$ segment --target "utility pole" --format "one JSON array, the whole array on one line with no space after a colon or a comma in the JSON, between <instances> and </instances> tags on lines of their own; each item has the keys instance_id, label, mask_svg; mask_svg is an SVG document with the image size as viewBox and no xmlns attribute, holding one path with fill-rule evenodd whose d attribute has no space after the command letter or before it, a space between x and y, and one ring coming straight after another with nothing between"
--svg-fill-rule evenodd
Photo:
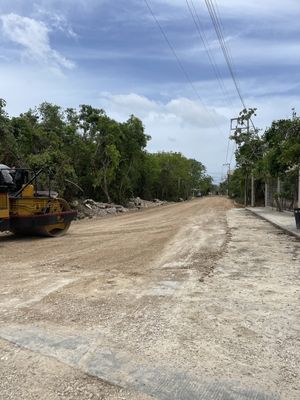
<instances>
[{"instance_id":1,"label":"utility pole","mask_svg":"<svg viewBox=\"0 0 300 400\"><path fill-rule=\"evenodd\" d=\"M299 166L298 175L298 203L297 205L299 209L300 207L300 168ZM297 116L297 114L295 108L292 108L292 120L295 121L296 119L300 119Z\"/></svg>"},{"instance_id":2,"label":"utility pole","mask_svg":"<svg viewBox=\"0 0 300 400\"><path fill-rule=\"evenodd\" d=\"M300 169L299 167L299 171L298 174L299 172L298 179L298 208L300 208Z\"/></svg>"},{"instance_id":3,"label":"utility pole","mask_svg":"<svg viewBox=\"0 0 300 400\"><path fill-rule=\"evenodd\" d=\"M269 206L268 205L269 199L269 185L267 179L265 182L265 207ZM300 174L299 175L300 177Z\"/></svg>"},{"instance_id":4,"label":"utility pole","mask_svg":"<svg viewBox=\"0 0 300 400\"><path fill-rule=\"evenodd\" d=\"M247 207L248 203L247 193L248 191L248 175L246 172L245 179L244 194L244 206Z\"/></svg>"},{"instance_id":5,"label":"utility pole","mask_svg":"<svg viewBox=\"0 0 300 400\"><path fill-rule=\"evenodd\" d=\"M231 132L236 132L238 129L241 133L245 131L248 135L250 131L250 123L248 118L246 121L241 122L239 118L232 118L231 120L231 124L230 128ZM246 207L248 204L248 170L246 169L245 181L244 190L244 206ZM254 178L252 174L251 175L251 205L255 203L254 182Z\"/></svg>"},{"instance_id":6,"label":"utility pole","mask_svg":"<svg viewBox=\"0 0 300 400\"><path fill-rule=\"evenodd\" d=\"M229 191L230 175L230 163L226 163L224 164L223 165L223 166L227 166L228 167L227 174L227 196L229 196Z\"/></svg>"},{"instance_id":7,"label":"utility pole","mask_svg":"<svg viewBox=\"0 0 300 400\"><path fill-rule=\"evenodd\" d=\"M251 175L251 207L255 207L255 181L253 173Z\"/></svg>"}]
</instances>

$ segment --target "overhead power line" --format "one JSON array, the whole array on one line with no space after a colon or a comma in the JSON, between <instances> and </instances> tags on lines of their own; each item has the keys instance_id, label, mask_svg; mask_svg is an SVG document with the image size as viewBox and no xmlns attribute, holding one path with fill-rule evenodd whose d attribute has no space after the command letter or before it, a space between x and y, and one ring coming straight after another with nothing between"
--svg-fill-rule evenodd
<instances>
[{"instance_id":1,"label":"overhead power line","mask_svg":"<svg viewBox=\"0 0 300 400\"><path fill-rule=\"evenodd\" d=\"M237 79L235 76L234 70L233 69L231 57L227 48L226 44L222 30L222 28L216 11L214 5L211 0L205 0L206 5L216 33L218 40L224 56L226 63L234 84L236 90L242 104L244 108L247 108L238 85Z\"/></svg>"},{"instance_id":2,"label":"overhead power line","mask_svg":"<svg viewBox=\"0 0 300 400\"><path fill-rule=\"evenodd\" d=\"M227 97L228 95L219 70L216 63L213 55L209 47L208 41L205 34L201 21L201 20L197 11L194 3L193 0L186 0L187 7L196 28L196 30L200 38L205 50L214 73L216 77L224 97Z\"/></svg>"},{"instance_id":3,"label":"overhead power line","mask_svg":"<svg viewBox=\"0 0 300 400\"><path fill-rule=\"evenodd\" d=\"M214 5L213 0L205 0L206 5L209 13L219 42L225 59L227 65L235 87L238 95L242 104L244 109L247 109L246 105L240 90L237 79L234 72L233 66L233 62L229 51L227 47L226 42L224 38L222 25L221 20L219 16L219 11L215 0L216 8ZM255 126L251 118L250 120L251 124L254 130L256 130Z\"/></svg>"},{"instance_id":4,"label":"overhead power line","mask_svg":"<svg viewBox=\"0 0 300 400\"><path fill-rule=\"evenodd\" d=\"M196 95L203 105L203 102L196 88L185 69L175 50L173 46L169 40L162 26L153 11L148 0L144 0L145 4L146 4L149 11L157 25L161 33L169 47L175 58L179 67L184 75L188 83L189 83L193 90Z\"/></svg>"},{"instance_id":5,"label":"overhead power line","mask_svg":"<svg viewBox=\"0 0 300 400\"><path fill-rule=\"evenodd\" d=\"M235 87L236 91L244 109L247 109L245 102L241 93L235 73L233 67L233 62L225 41L223 31L222 22L221 24L220 14L216 3L215 1L216 7L214 5L213 0L204 0L209 13L212 22L222 51L229 71ZM228 141L226 156L226 164L228 160L229 144L230 138L229 136ZM230 159L230 165L233 159L234 151L234 147L233 147ZM256 128L251 118L250 117L250 122L254 130L256 131Z\"/></svg>"},{"instance_id":6,"label":"overhead power line","mask_svg":"<svg viewBox=\"0 0 300 400\"><path fill-rule=\"evenodd\" d=\"M178 65L183 74L184 74L185 78L193 90L195 94L207 112L209 116L220 133L222 133L221 132L217 125L213 115L207 108L204 103L189 75L184 67L184 66L177 54L176 50L175 49L168 38L168 37L159 21L154 13L149 1L150 0L143 0L146 5L151 15L159 29L166 42L175 58Z\"/></svg>"},{"instance_id":7,"label":"overhead power line","mask_svg":"<svg viewBox=\"0 0 300 400\"><path fill-rule=\"evenodd\" d=\"M187 7L192 18L197 31L203 45L207 54L208 58L218 82L222 92L225 98L228 98L230 103L232 103L227 91L220 72L215 61L213 54L210 50L209 44L205 34L204 28L196 8L193 0L186 0ZM230 136L228 136L227 145L226 155L226 159L225 163L227 163L229 154L230 142ZM226 47L228 57L231 63L232 63L231 57L228 49ZM220 30L222 34L223 29L220 18L219 19ZM216 8L217 13L219 13L217 6ZM224 39L225 48L226 44ZM232 155L230 159L232 161Z\"/></svg>"}]
</instances>

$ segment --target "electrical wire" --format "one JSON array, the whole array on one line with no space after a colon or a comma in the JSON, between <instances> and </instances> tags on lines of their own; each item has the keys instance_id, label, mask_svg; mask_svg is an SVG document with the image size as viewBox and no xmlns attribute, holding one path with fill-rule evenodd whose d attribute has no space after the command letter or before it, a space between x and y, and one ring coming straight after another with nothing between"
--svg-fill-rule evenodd
<instances>
[{"instance_id":1,"label":"electrical wire","mask_svg":"<svg viewBox=\"0 0 300 400\"><path fill-rule=\"evenodd\" d=\"M211 0L205 0L206 5L211 19L218 39L221 48L227 65L229 71L234 84L236 90L242 104L244 108L247 108L238 85L232 65L232 61L228 51L220 23L214 6Z\"/></svg>"},{"instance_id":2,"label":"electrical wire","mask_svg":"<svg viewBox=\"0 0 300 400\"><path fill-rule=\"evenodd\" d=\"M169 47L175 58L179 67L184 75L188 83L189 83L193 90L196 95L203 105L203 102L195 86L191 80L176 52L173 46L169 40L162 26L155 15L150 4L148 0L144 0L145 3L147 7L158 27L161 33Z\"/></svg>"},{"instance_id":3,"label":"electrical wire","mask_svg":"<svg viewBox=\"0 0 300 400\"><path fill-rule=\"evenodd\" d=\"M222 91L225 98L228 94L226 92L225 86L222 80L222 78L215 61L213 55L210 50L208 44L208 42L203 29L200 18L195 7L193 0L187 1L189 0L186 0L186 2L188 9L193 21L199 36L204 47L210 63L217 79L221 90Z\"/></svg>"},{"instance_id":4,"label":"electrical wire","mask_svg":"<svg viewBox=\"0 0 300 400\"><path fill-rule=\"evenodd\" d=\"M221 22L220 13L216 1L215 2L216 6L214 6L213 0L204 0L209 13L215 31L222 51L230 74L234 84L236 91L244 109L247 109L246 105L240 90L237 79L234 72L233 63L232 59L224 38L223 31L223 27ZM258 131L257 130L251 118L250 117L250 122L254 130L254 131ZM228 149L230 138L228 138L228 141L226 157L226 164L228 159ZM251 145L251 151L254 156L256 152L255 149ZM231 165L234 153L233 149L230 160Z\"/></svg>"},{"instance_id":5,"label":"electrical wire","mask_svg":"<svg viewBox=\"0 0 300 400\"><path fill-rule=\"evenodd\" d=\"M190 14L196 27L196 29L207 54L210 63L217 78L219 85L224 96L229 98L228 93L226 93L225 85L223 84L222 78L215 61L212 52L210 51L208 42L206 38L202 24L194 3L193 0L186 0L186 4L188 8ZM225 164L227 163L230 144L230 136L228 136L227 145L226 156L226 160ZM222 176L223 174L223 168L222 170Z\"/></svg>"},{"instance_id":6,"label":"electrical wire","mask_svg":"<svg viewBox=\"0 0 300 400\"><path fill-rule=\"evenodd\" d=\"M204 0L210 16L212 22L222 51L228 68L230 74L234 84L236 91L244 109L247 109L246 105L240 90L238 83L237 78L234 71L232 59L226 44L223 33L222 25L220 21L219 15L219 11L220 10L216 11L217 6L215 7L212 0ZM256 129L251 118L250 121L255 131Z\"/></svg>"},{"instance_id":7,"label":"electrical wire","mask_svg":"<svg viewBox=\"0 0 300 400\"><path fill-rule=\"evenodd\" d=\"M195 26L202 43L204 47L210 63L219 84L221 90L225 98L228 98L231 104L232 104L231 100L227 92L220 73L212 53L210 50L207 38L206 37L202 23L196 8L193 0L186 0L186 4ZM230 134L227 141L226 162L227 164L230 142ZM223 175L223 170L222 173Z\"/></svg>"},{"instance_id":8,"label":"electrical wire","mask_svg":"<svg viewBox=\"0 0 300 400\"><path fill-rule=\"evenodd\" d=\"M222 23L222 18L221 20L219 8L216 0L215 1L215 9L218 22L219 22L220 30L223 36L224 37L223 31L224 33L224 27ZM237 144L235 143L233 146L232 152L229 163L231 168L231 166L233 157L237 148ZM229 133L228 137L228 141L226 155L226 163L228 163L228 155L230 144L230 138L231 134ZM230 52L230 50L227 45L226 47L226 41L224 39L224 44L225 44L231 63L233 66L233 61Z\"/></svg>"},{"instance_id":9,"label":"electrical wire","mask_svg":"<svg viewBox=\"0 0 300 400\"><path fill-rule=\"evenodd\" d=\"M206 5L208 10L224 56L228 68L235 87L238 95L242 104L245 109L247 108L238 85L232 65L232 60L229 52L227 48L222 29L216 10L213 4L210 0L205 0ZM189 84L205 109L209 112L203 102L203 101L189 75L185 69L183 64L178 56L176 51L169 39L162 26L154 13L149 1L150 0L144 0L145 3L160 32L164 38L186 80ZM209 48L206 43L207 40L205 35L201 34L201 23L193 1L191 0L191 4L186 0L187 5L196 27L199 35L208 55L210 61L216 75L219 83L222 89L222 79L212 55L209 50ZM230 142L228 138L226 157L226 163L228 158ZM233 157L234 150L231 155L231 162ZM250 120L254 128L255 129L253 122ZM210 113L211 118L213 119L213 117ZM214 122L217 128L217 125L214 120Z\"/></svg>"},{"instance_id":10,"label":"electrical wire","mask_svg":"<svg viewBox=\"0 0 300 400\"><path fill-rule=\"evenodd\" d=\"M211 119L218 130L221 135L221 132L217 125L217 124L212 113L207 108L204 103L195 86L184 67L174 47L171 43L162 26L154 13L149 1L150 0L143 0L146 5L151 15L170 49L174 57L175 58L180 69L184 75L187 81L193 90L195 94L208 114Z\"/></svg>"}]
</instances>

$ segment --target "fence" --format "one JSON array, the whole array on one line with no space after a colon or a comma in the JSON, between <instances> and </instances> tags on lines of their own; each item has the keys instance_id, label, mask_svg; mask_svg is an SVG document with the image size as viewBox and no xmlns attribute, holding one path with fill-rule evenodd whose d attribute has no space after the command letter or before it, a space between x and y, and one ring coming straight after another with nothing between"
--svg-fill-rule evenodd
<instances>
[{"instance_id":1,"label":"fence","mask_svg":"<svg viewBox=\"0 0 300 400\"><path fill-rule=\"evenodd\" d=\"M286 176L279 178L271 178L266 181L265 186L265 206L267 206L282 210L291 211L299 206L299 186L300 176L297 174L287 174Z\"/></svg>"}]
</instances>

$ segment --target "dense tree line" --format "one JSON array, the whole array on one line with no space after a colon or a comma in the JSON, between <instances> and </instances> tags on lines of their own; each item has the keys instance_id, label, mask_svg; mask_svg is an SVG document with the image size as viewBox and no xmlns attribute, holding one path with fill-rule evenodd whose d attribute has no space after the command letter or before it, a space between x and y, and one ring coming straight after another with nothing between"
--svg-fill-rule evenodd
<instances>
[{"instance_id":1,"label":"dense tree line","mask_svg":"<svg viewBox=\"0 0 300 400\"><path fill-rule=\"evenodd\" d=\"M0 98L0 162L10 166L30 168L36 170L42 168L52 171L53 188L68 199L78 196L78 186L82 189L83 196L106 201L123 203L132 196L139 196L146 199L159 198L169 200L187 199L195 191L209 192L213 180L207 175L203 163L184 157L181 153L165 152L150 154L145 149L150 137L145 134L142 122L133 115L123 124L108 117L104 110L87 105L81 105L78 109L67 109L45 102L35 109L31 109L17 117L9 117L5 110L5 101Z\"/></svg>"},{"instance_id":2,"label":"dense tree line","mask_svg":"<svg viewBox=\"0 0 300 400\"><path fill-rule=\"evenodd\" d=\"M246 184L252 173L257 180L265 181L271 179L279 178L288 183L278 195L287 198L293 198L295 189L292 183L297 181L300 165L300 120L295 113L291 119L287 119L275 121L261 134L254 128L247 130L237 128L232 137L237 146L236 155L237 166L230 178L229 193L242 200ZM255 115L256 109L242 110L238 120L239 126L247 125L248 121ZM221 184L223 191L227 186L227 181Z\"/></svg>"}]
</instances>

